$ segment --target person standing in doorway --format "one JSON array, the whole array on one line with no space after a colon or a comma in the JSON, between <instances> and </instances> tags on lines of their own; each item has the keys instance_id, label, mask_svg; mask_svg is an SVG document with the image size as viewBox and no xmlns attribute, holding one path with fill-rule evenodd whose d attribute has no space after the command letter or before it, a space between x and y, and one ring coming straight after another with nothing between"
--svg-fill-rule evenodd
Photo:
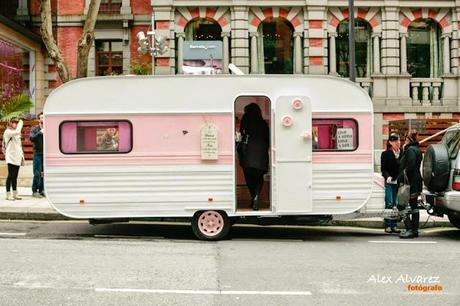
<instances>
[{"instance_id":1,"label":"person standing in doorway","mask_svg":"<svg viewBox=\"0 0 460 306\"><path fill-rule=\"evenodd\" d=\"M392 209L396 206L398 186L397 184L397 180L399 172L400 156L401 156L400 147L400 139L398 134L392 133L389 137L386 151L382 152L381 157L381 169L385 182L385 209ZM396 228L396 220L388 219L384 219L384 229L386 233L400 233L401 231Z\"/></svg>"},{"instance_id":2,"label":"person standing in doorway","mask_svg":"<svg viewBox=\"0 0 460 306\"><path fill-rule=\"evenodd\" d=\"M251 195L251 206L253 210L258 210L259 206L259 197L262 190L264 174L268 171L269 161L268 153L269 145L269 129L267 124L262 115L260 107L256 103L252 103L245 106L244 110L244 114L241 121L240 130L242 140L245 144L246 148L240 153L240 164L243 169L245 180Z\"/></svg>"},{"instance_id":3,"label":"person standing in doorway","mask_svg":"<svg viewBox=\"0 0 460 306\"><path fill-rule=\"evenodd\" d=\"M21 200L17 192L17 180L19 172L20 167L24 161L24 157L22 147L21 137L21 133L23 125L23 121L16 119L12 119L7 123L7 127L4 132L2 145L3 151L8 168L8 173L6 181L6 200Z\"/></svg>"},{"instance_id":4,"label":"person standing in doorway","mask_svg":"<svg viewBox=\"0 0 460 306\"><path fill-rule=\"evenodd\" d=\"M30 135L30 140L33 144L34 151L33 156L33 176L32 193L33 197L39 198L45 196L44 189L43 170L44 172L43 163L43 113L39 113L37 117L39 121L39 125L32 128Z\"/></svg>"},{"instance_id":5,"label":"person standing in doorway","mask_svg":"<svg viewBox=\"0 0 460 306\"><path fill-rule=\"evenodd\" d=\"M407 177L407 181L410 186L410 197L409 202L410 210L406 213L404 221L406 231L400 234L400 238L413 238L418 237L419 219L418 203L417 205L418 198L422 191L423 186L422 177L420 172L420 168L422 160L422 154L417 139L418 133L414 129L406 135L403 156L401 160L400 173L398 178L398 182L402 183Z\"/></svg>"}]
</instances>

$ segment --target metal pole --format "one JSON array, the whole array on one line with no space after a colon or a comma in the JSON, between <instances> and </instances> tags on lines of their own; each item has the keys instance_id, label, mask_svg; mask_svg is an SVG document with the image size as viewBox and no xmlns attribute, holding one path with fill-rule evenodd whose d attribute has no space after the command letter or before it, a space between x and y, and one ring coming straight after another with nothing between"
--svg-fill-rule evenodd
<instances>
[{"instance_id":1,"label":"metal pole","mask_svg":"<svg viewBox=\"0 0 460 306\"><path fill-rule=\"evenodd\" d=\"M155 75L155 54L154 50L155 46L155 25L154 12L152 12L151 19L151 28L152 26L151 33L151 48L152 66L152 75Z\"/></svg>"},{"instance_id":2,"label":"metal pole","mask_svg":"<svg viewBox=\"0 0 460 306\"><path fill-rule=\"evenodd\" d=\"M353 82L357 81L356 80L355 55L355 29L354 6L354 0L348 0L349 24L349 55L348 53L349 61L349 79Z\"/></svg>"}]
</instances>

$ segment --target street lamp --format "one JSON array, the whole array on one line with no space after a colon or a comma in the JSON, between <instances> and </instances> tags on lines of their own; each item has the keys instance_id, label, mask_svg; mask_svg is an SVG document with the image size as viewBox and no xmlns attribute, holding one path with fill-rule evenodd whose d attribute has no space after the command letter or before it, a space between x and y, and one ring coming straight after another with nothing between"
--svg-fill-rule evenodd
<instances>
[{"instance_id":1,"label":"street lamp","mask_svg":"<svg viewBox=\"0 0 460 306\"><path fill-rule=\"evenodd\" d=\"M355 56L355 33L354 20L355 22L354 15L354 0L348 0L349 23L349 55L348 53L349 61L349 79L353 82L357 81L356 80Z\"/></svg>"},{"instance_id":2,"label":"street lamp","mask_svg":"<svg viewBox=\"0 0 460 306\"><path fill-rule=\"evenodd\" d=\"M163 35L155 35L155 28L154 17L152 13L152 26L151 24L152 31L148 31L146 36L143 31L138 32L136 36L138 40L139 46L137 50L138 54L144 55L148 53L152 56L152 74L155 74L155 60L154 62L156 56L161 55L167 52L168 50L167 42L167 38ZM151 36L150 41L147 36Z\"/></svg>"}]
</instances>

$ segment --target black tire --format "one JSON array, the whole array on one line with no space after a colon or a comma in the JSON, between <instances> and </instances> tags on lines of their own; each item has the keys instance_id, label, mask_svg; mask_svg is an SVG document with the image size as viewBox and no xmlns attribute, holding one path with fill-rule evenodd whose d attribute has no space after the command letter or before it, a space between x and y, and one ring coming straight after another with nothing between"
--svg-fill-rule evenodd
<instances>
[{"instance_id":1,"label":"black tire","mask_svg":"<svg viewBox=\"0 0 460 306\"><path fill-rule=\"evenodd\" d=\"M430 145L427 149L424 155L423 166L423 180L425 185L429 191L434 192L440 192L444 191L447 187L449 181L450 171L450 161L447 148L443 143L437 143L439 144Z\"/></svg>"},{"instance_id":2,"label":"black tire","mask_svg":"<svg viewBox=\"0 0 460 306\"><path fill-rule=\"evenodd\" d=\"M459 229L460 229L460 213L456 213L452 212L448 214L448 216L450 223Z\"/></svg>"},{"instance_id":3,"label":"black tire","mask_svg":"<svg viewBox=\"0 0 460 306\"><path fill-rule=\"evenodd\" d=\"M227 236L230 230L231 226L230 220L227 215L224 211L219 211L210 210L206 211L199 211L195 213L192 219L191 223L193 232L198 239L202 240L211 241L215 241L223 239ZM209 222L216 225L214 226L209 226Z\"/></svg>"}]
</instances>

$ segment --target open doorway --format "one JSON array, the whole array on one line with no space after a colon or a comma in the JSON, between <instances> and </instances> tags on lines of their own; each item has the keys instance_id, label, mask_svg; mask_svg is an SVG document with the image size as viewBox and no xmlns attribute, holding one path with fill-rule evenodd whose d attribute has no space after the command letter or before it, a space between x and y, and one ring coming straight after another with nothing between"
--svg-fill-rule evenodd
<instances>
[{"instance_id":1,"label":"open doorway","mask_svg":"<svg viewBox=\"0 0 460 306\"><path fill-rule=\"evenodd\" d=\"M235 101L234 109L235 119L235 128L236 152L235 156L236 190L236 207L237 211L267 211L271 209L270 192L270 171L271 167L270 146L271 133L270 128L271 109L270 100L264 96L240 96Z\"/></svg>"}]
</instances>

